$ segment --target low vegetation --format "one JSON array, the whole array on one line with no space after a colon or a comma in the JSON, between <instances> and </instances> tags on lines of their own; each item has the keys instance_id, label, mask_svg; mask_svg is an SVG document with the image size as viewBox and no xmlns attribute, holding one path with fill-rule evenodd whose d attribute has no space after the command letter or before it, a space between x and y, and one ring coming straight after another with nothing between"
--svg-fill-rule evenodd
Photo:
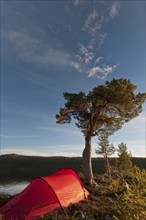
<instances>
[{"instance_id":1,"label":"low vegetation","mask_svg":"<svg viewBox=\"0 0 146 220\"><path fill-rule=\"evenodd\" d=\"M110 177L107 172L100 172L95 174L94 181L95 185L85 185L86 188L90 193L89 197L84 201L77 204L72 205L67 209L63 212L57 212L41 218L41 220L99 220L146 220L146 171L141 169L137 166L133 165L131 155L127 151L126 146L122 143L119 148L119 157L116 161L114 160L109 160L111 172ZM13 197L11 196L4 196L0 195L0 206L4 205L7 202ZM85 184L84 177L82 172L78 172L81 179ZM102 160L102 165L104 165L104 160L100 159L100 164ZM123 167L126 162L126 169ZM82 162L77 157L76 160ZM13 155L15 158L20 156ZM145 164L143 162L143 169ZM142 161L145 162L145 160Z\"/></svg>"},{"instance_id":2,"label":"low vegetation","mask_svg":"<svg viewBox=\"0 0 146 220\"><path fill-rule=\"evenodd\" d=\"M138 167L134 167L130 173L129 171L129 176L124 176L123 173L116 175L114 174L109 178L107 174L97 175L95 179L97 184L93 186L85 186L90 193L90 195L87 200L71 206L63 213L54 213L43 218L43 220L78 220L82 219L87 220L129 220L146 220L146 171L141 171Z\"/></svg>"}]
</instances>

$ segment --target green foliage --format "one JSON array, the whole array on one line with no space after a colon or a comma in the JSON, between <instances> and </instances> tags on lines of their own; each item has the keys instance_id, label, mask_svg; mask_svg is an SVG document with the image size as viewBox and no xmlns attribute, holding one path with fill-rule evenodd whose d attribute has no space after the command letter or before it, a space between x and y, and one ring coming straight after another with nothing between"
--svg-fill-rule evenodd
<instances>
[{"instance_id":1,"label":"green foliage","mask_svg":"<svg viewBox=\"0 0 146 220\"><path fill-rule=\"evenodd\" d=\"M122 141L122 143L118 145L118 157L119 155L118 162L118 168L120 171L121 172L126 175L132 168L132 163L131 159L132 157L131 153L128 153L126 143L125 145Z\"/></svg>"},{"instance_id":2,"label":"green foliage","mask_svg":"<svg viewBox=\"0 0 146 220\"><path fill-rule=\"evenodd\" d=\"M67 220L71 219L72 220L76 220L82 212L87 219L98 220L106 220L107 216L113 219L118 220L146 220L146 173L140 170L139 168L135 167L132 174L133 175L131 185L130 183L127 191L125 191L125 180L120 177L116 179L113 177L109 179L106 175L100 175L98 178L100 178L100 182L97 178L97 185L91 186L86 186L87 190L91 193L87 200L71 206L67 209L65 213L55 213L48 216L43 219L48 220L48 219L55 220L60 220L62 219ZM102 179L103 182L101 182L101 178Z\"/></svg>"},{"instance_id":3,"label":"green foliage","mask_svg":"<svg viewBox=\"0 0 146 220\"><path fill-rule=\"evenodd\" d=\"M116 211L114 217L115 220L145 220L146 218L146 174L144 171L140 171L137 167L134 173L132 184L130 186L130 190L126 193L117 197L117 199L114 205L115 205Z\"/></svg>"},{"instance_id":4,"label":"green foliage","mask_svg":"<svg viewBox=\"0 0 146 220\"><path fill-rule=\"evenodd\" d=\"M110 82L105 82L105 85L100 85L92 89L87 95L83 92L77 93L64 93L64 98L66 101L64 108L60 108L60 112L56 116L56 122L60 124L70 123L72 119L75 119L76 125L81 131L85 137L85 147L83 151L83 170L85 178L85 181L92 185L94 181L93 176L91 158L91 141L93 136L99 135L100 132L105 131L110 135L115 133L119 129L120 129L125 122L128 122L134 118L139 115L142 110L142 105L146 98L146 93L144 93L135 95L134 92L136 90L136 86L133 85L130 80L125 79L121 78L122 79L114 79ZM109 168L108 171L110 173Z\"/></svg>"},{"instance_id":5,"label":"green foliage","mask_svg":"<svg viewBox=\"0 0 146 220\"><path fill-rule=\"evenodd\" d=\"M146 98L146 94L144 93L135 95L134 92L136 88L131 82L131 81L126 79L120 78L122 79L114 79L110 82L106 81L105 85L100 85L92 89L87 95L83 92L77 93L64 93L64 98L66 101L64 108L61 108L59 114L56 115L57 123L63 124L66 123L70 123L72 118L77 120L76 126L80 128L85 136L88 132L92 136L96 135L106 124L106 128L112 133L119 129L124 123L129 121L133 118L137 116L142 110L142 105Z\"/></svg>"},{"instance_id":6,"label":"green foliage","mask_svg":"<svg viewBox=\"0 0 146 220\"><path fill-rule=\"evenodd\" d=\"M115 152L115 146L114 148L113 144L110 144L108 138L108 134L105 132L101 132L98 138L99 139L98 148L95 152L97 153L95 154L103 155L103 157L110 156L114 154Z\"/></svg>"},{"instance_id":7,"label":"green foliage","mask_svg":"<svg viewBox=\"0 0 146 220\"><path fill-rule=\"evenodd\" d=\"M114 145L109 143L109 139L108 141L109 136L106 131L103 131L99 133L99 135L98 140L99 138L98 148L99 149L95 150L96 154L102 155L103 156L105 160L105 164L106 170L107 171L109 176L111 175L111 172L109 160L109 156L113 155L115 153L115 149Z\"/></svg>"}]
</instances>

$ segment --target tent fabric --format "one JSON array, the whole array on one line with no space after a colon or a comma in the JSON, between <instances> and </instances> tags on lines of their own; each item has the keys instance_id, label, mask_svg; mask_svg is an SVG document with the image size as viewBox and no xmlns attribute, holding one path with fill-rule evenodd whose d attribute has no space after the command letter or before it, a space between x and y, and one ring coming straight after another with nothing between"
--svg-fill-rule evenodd
<instances>
[{"instance_id":1,"label":"tent fabric","mask_svg":"<svg viewBox=\"0 0 146 220\"><path fill-rule=\"evenodd\" d=\"M37 219L42 216L54 211L58 211L63 210L71 204L73 204L83 200L89 195L88 191L84 188L80 179L78 175L71 169L63 169L50 176L46 177L42 177L36 178L18 195L4 206L0 208L0 214L3 216L4 220L33 220Z\"/></svg>"}]
</instances>

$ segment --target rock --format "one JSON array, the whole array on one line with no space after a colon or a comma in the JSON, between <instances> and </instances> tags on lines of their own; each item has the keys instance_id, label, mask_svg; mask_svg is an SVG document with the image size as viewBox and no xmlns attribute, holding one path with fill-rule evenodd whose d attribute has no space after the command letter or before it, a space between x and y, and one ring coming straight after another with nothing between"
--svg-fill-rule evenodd
<instances>
[{"instance_id":1,"label":"rock","mask_svg":"<svg viewBox=\"0 0 146 220\"><path fill-rule=\"evenodd\" d=\"M130 188L127 182L125 180L125 185L123 189L123 193L126 192L127 192L131 189Z\"/></svg>"},{"instance_id":2,"label":"rock","mask_svg":"<svg viewBox=\"0 0 146 220\"><path fill-rule=\"evenodd\" d=\"M78 216L78 220L95 220L93 216L87 216L82 212L80 212Z\"/></svg>"},{"instance_id":3,"label":"rock","mask_svg":"<svg viewBox=\"0 0 146 220\"><path fill-rule=\"evenodd\" d=\"M108 201L111 203L114 203L115 202L112 198L108 197Z\"/></svg>"},{"instance_id":4,"label":"rock","mask_svg":"<svg viewBox=\"0 0 146 220\"><path fill-rule=\"evenodd\" d=\"M86 219L84 213L80 212L78 216L78 220L85 220Z\"/></svg>"}]
</instances>

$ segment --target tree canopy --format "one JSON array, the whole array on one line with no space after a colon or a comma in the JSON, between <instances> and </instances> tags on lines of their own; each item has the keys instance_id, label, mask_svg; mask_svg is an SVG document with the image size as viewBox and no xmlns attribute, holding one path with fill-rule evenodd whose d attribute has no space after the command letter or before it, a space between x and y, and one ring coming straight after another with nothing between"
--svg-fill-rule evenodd
<instances>
[{"instance_id":1,"label":"tree canopy","mask_svg":"<svg viewBox=\"0 0 146 220\"><path fill-rule=\"evenodd\" d=\"M62 95L64 95L65 103L64 108L60 108L60 112L56 115L57 123L62 124L71 122L73 117L76 121L76 125L82 132L85 137L85 148L83 152L83 163L85 178L89 182L91 183L93 178L91 160L91 138L94 136L100 134L98 133L105 130L110 135L122 127L125 122L128 122L140 114L142 110L142 105L146 98L146 93L139 93L135 95L134 93L137 87L131 83L128 79L121 78L119 79L114 79L110 82L106 81L104 85L100 85L92 89L87 95L83 92L75 93L70 93L66 92Z\"/></svg>"},{"instance_id":2,"label":"tree canopy","mask_svg":"<svg viewBox=\"0 0 146 220\"><path fill-rule=\"evenodd\" d=\"M77 120L76 124L78 128L80 128L85 136L88 132L93 136L97 134L106 125L106 129L109 129L110 131L121 128L124 123L129 121L133 118L139 115L142 110L142 105L146 97L146 93L138 93L137 95L133 94L137 87L132 84L130 80L125 79L121 78L122 79L114 79L110 82L106 81L104 85L100 85L92 90L87 95L83 92L75 93L68 93L66 92L63 94L66 101L65 107L60 109L60 114L56 115L57 123L63 124L66 123L70 123L72 118Z\"/></svg>"}]
</instances>

